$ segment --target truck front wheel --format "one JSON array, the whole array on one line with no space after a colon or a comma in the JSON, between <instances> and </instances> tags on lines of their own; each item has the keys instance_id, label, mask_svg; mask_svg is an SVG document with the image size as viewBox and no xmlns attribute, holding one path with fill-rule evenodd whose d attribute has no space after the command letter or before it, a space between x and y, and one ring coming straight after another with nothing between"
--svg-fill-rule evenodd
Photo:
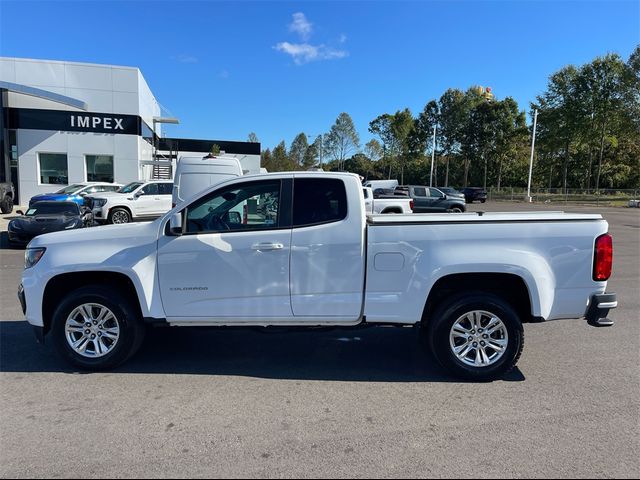
<instances>
[{"instance_id":1,"label":"truck front wheel","mask_svg":"<svg viewBox=\"0 0 640 480\"><path fill-rule=\"evenodd\" d=\"M478 381L488 381L500 378L509 372L516 366L524 347L524 332L522 324L517 314L510 304L496 294L475 292L455 296L441 304L434 313L429 323L427 331L429 345L438 362L455 375L463 378Z\"/></svg>"},{"instance_id":2,"label":"truck front wheel","mask_svg":"<svg viewBox=\"0 0 640 480\"><path fill-rule=\"evenodd\" d=\"M70 292L61 302L54 312L51 331L55 348L62 358L81 369L98 371L112 369L124 362L138 350L144 337L145 328L128 298L117 289L104 285L92 285Z\"/></svg>"},{"instance_id":3,"label":"truck front wheel","mask_svg":"<svg viewBox=\"0 0 640 480\"><path fill-rule=\"evenodd\" d=\"M122 224L131 222L131 216L128 210L121 208L114 208L110 211L108 219L108 223L115 224Z\"/></svg>"}]
</instances>

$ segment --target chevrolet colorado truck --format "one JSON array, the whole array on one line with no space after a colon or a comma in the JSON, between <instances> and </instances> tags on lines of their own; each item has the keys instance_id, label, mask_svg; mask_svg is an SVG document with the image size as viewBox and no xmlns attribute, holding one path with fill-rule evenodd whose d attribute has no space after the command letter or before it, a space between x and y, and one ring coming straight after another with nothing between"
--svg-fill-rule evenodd
<instances>
[{"instance_id":1,"label":"chevrolet colorado truck","mask_svg":"<svg viewBox=\"0 0 640 480\"><path fill-rule=\"evenodd\" d=\"M497 379L515 367L523 348L523 323L585 317L593 325L608 325L607 312L618 305L615 294L606 293L613 252L607 223L599 214L525 213L366 215L362 187L357 176L351 174L299 172L238 177L213 186L195 198L179 204L156 221L48 234L34 238L28 247L18 295L27 319L42 342L47 334L61 356L79 368L94 370L112 369L130 358L142 344L146 324L174 326L263 327L310 327L416 326L437 360L457 376L478 380Z\"/></svg>"}]
</instances>

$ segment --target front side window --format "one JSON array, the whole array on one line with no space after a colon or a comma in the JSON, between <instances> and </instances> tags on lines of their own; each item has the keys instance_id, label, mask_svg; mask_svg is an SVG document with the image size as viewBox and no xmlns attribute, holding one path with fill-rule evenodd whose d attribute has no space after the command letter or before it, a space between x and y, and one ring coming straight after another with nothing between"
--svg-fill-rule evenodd
<instances>
[{"instance_id":1,"label":"front side window","mask_svg":"<svg viewBox=\"0 0 640 480\"><path fill-rule=\"evenodd\" d=\"M60 185L68 184L68 169L67 154L61 153L39 153L40 181L41 184L62 184Z\"/></svg>"},{"instance_id":2,"label":"front side window","mask_svg":"<svg viewBox=\"0 0 640 480\"><path fill-rule=\"evenodd\" d=\"M85 157L87 177L87 181L103 182L112 183L114 180L114 161L113 156L105 155L86 155Z\"/></svg>"},{"instance_id":3,"label":"front side window","mask_svg":"<svg viewBox=\"0 0 640 480\"><path fill-rule=\"evenodd\" d=\"M142 189L142 192L146 195L157 195L159 190L158 189L158 184L156 183L152 183L147 185Z\"/></svg>"},{"instance_id":4,"label":"front side window","mask_svg":"<svg viewBox=\"0 0 640 480\"><path fill-rule=\"evenodd\" d=\"M249 231L273 229L278 227L281 184L280 180L253 182L230 186L222 190L215 191L190 205L187 210L186 233L222 233L230 231Z\"/></svg>"},{"instance_id":5,"label":"front side window","mask_svg":"<svg viewBox=\"0 0 640 480\"><path fill-rule=\"evenodd\" d=\"M295 179L294 186L293 221L294 227L314 225L339 221L345 219L347 215L347 200L345 186L341 180L337 179L305 178Z\"/></svg>"}]
</instances>

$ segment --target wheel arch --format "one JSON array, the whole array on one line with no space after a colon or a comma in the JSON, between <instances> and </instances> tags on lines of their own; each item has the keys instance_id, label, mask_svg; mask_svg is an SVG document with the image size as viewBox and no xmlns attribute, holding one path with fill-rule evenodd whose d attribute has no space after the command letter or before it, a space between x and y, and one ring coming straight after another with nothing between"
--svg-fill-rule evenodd
<instances>
[{"instance_id":1,"label":"wheel arch","mask_svg":"<svg viewBox=\"0 0 640 480\"><path fill-rule=\"evenodd\" d=\"M44 290L42 300L42 315L44 334L46 335L50 330L54 312L56 306L62 298L75 290L80 286L95 285L107 285L120 291L131 303L135 309L141 320L144 316L143 309L140 300L141 296L136 283L127 275L121 272L105 271L77 271L79 272L63 273L52 277L47 283Z\"/></svg>"},{"instance_id":2,"label":"wheel arch","mask_svg":"<svg viewBox=\"0 0 640 480\"><path fill-rule=\"evenodd\" d=\"M530 322L536 320L539 316L539 300L536 287L532 288L523 276L514 273L492 272L472 272L470 273L454 273L440 277L434 284L430 291L425 303L422 316L422 324L428 324L434 311L452 294L463 292L486 292L499 295L505 299L514 309L518 314L523 322Z\"/></svg>"}]
</instances>

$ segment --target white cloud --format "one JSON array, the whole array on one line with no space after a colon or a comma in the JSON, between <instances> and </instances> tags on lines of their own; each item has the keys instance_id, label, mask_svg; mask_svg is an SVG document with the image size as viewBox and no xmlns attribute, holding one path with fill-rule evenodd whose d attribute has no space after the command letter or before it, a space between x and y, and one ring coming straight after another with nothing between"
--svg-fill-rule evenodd
<instances>
[{"instance_id":1,"label":"white cloud","mask_svg":"<svg viewBox=\"0 0 640 480\"><path fill-rule=\"evenodd\" d=\"M178 62L183 63L187 63L189 64L196 63L200 60L196 57L191 55L184 54L183 54L176 56L172 57L172 59Z\"/></svg>"},{"instance_id":2,"label":"white cloud","mask_svg":"<svg viewBox=\"0 0 640 480\"><path fill-rule=\"evenodd\" d=\"M299 34L302 40L306 41L310 38L313 28L312 23L308 21L304 13L299 12L293 14L293 20L289 27L290 31Z\"/></svg>"},{"instance_id":3,"label":"white cloud","mask_svg":"<svg viewBox=\"0 0 640 480\"><path fill-rule=\"evenodd\" d=\"M339 43L344 44L347 40L348 39L347 35L343 34L341 34L339 38Z\"/></svg>"},{"instance_id":4,"label":"white cloud","mask_svg":"<svg viewBox=\"0 0 640 480\"><path fill-rule=\"evenodd\" d=\"M291 56L297 65L302 65L310 62L324 60L340 59L348 56L348 52L343 50L337 50L322 44L316 46L305 43L299 44L295 44L287 42L282 42L277 44L274 48L279 51L287 54Z\"/></svg>"}]
</instances>

